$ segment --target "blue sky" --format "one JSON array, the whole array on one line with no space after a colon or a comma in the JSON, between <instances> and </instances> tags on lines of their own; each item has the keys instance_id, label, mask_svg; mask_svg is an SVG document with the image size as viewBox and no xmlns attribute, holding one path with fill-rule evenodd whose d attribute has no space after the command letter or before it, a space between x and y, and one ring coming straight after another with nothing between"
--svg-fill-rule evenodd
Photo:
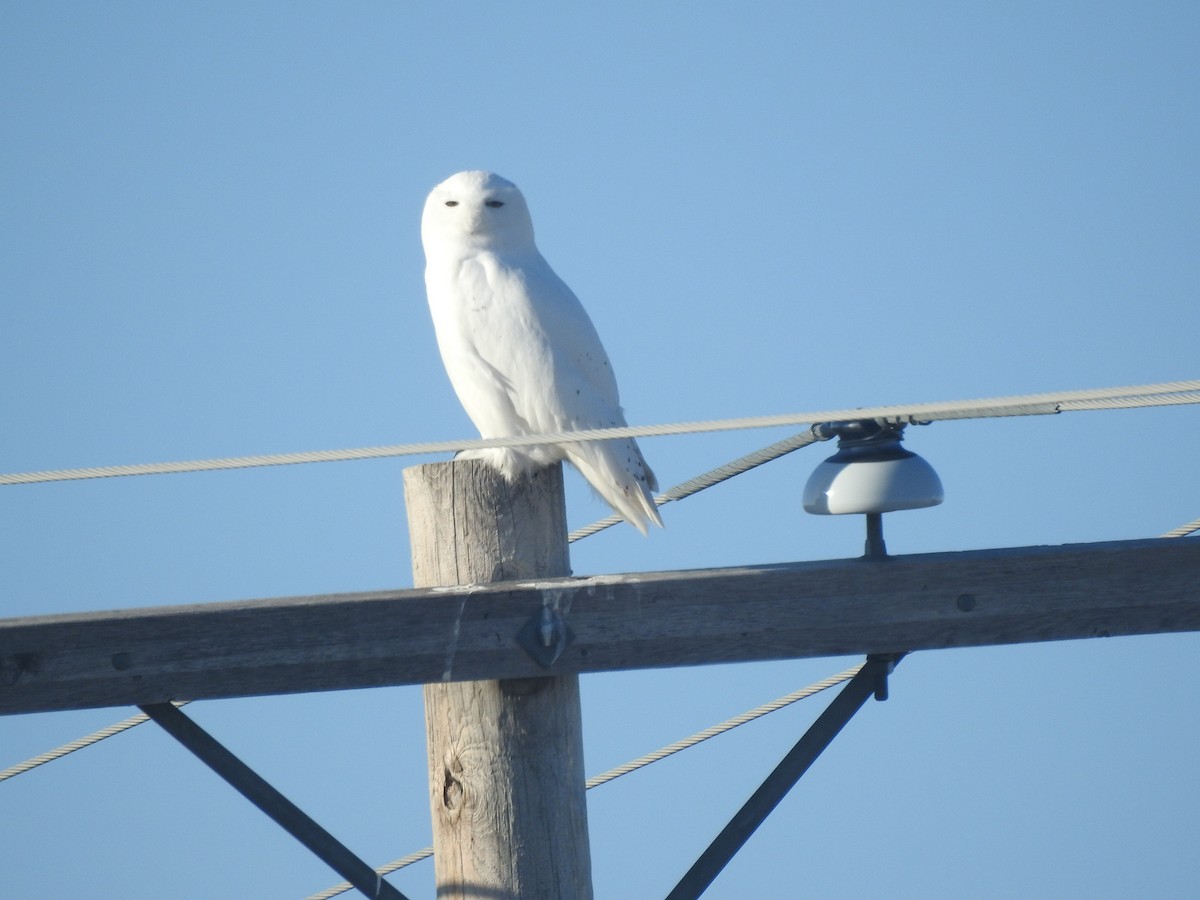
<instances>
[{"instance_id":1,"label":"blue sky","mask_svg":"<svg viewBox=\"0 0 1200 900\"><path fill-rule=\"evenodd\" d=\"M1190 3L828 4L565 4L46 3L0 6L0 286L0 472L473 438L441 368L424 298L418 220L427 190L460 168L490 168L517 182L528 197L543 252L587 306L614 362L630 422L642 424L1197 378L1200 260L1200 10ZM891 701L867 706L715 884L708 897L849 897L882 891L920 897L1193 896L1200 800L1191 752L1200 737L1188 678L1198 638L1186 635L916 654L895 673ZM0 603L8 616L401 587L411 584L400 472L416 459L0 488ZM339 880L166 736L149 725L1 785L0 896L303 898ZM947 486L944 506L888 517L889 550L905 553L1152 537L1200 515L1196 411L1188 407L935 424L907 436ZM383 863L429 843L420 689L399 689L197 703L189 713L371 863ZM594 792L589 808L597 897L662 897L825 704L816 699ZM827 448L815 446L664 511L667 529L645 538L622 526L573 547L573 569L583 575L845 557L860 553L862 522L802 513L802 485ZM597 773L853 663L834 659L584 677L586 769ZM666 486L786 435L769 431L643 440L643 450ZM127 716L124 709L9 717L0 722L0 768ZM607 513L577 476L567 473L572 527ZM432 897L432 868L425 862L392 879L407 894Z\"/></svg>"}]
</instances>

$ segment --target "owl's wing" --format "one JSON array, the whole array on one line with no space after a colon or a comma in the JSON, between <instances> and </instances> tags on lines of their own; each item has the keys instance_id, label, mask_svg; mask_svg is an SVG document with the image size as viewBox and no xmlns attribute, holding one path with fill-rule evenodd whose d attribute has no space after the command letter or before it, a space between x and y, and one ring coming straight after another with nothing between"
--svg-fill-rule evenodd
<instances>
[{"instance_id":1,"label":"owl's wing","mask_svg":"<svg viewBox=\"0 0 1200 900\"><path fill-rule=\"evenodd\" d=\"M427 284L443 361L464 408L484 437L625 425L611 364L591 320L574 294L540 256L514 261L483 255L458 264L444 279L427 272ZM542 464L568 457L600 495L625 518L644 532L648 523L662 524L651 495L656 482L633 439L619 439L568 444L525 451L481 451L497 466L511 475L523 458Z\"/></svg>"},{"instance_id":2,"label":"owl's wing","mask_svg":"<svg viewBox=\"0 0 1200 900\"><path fill-rule=\"evenodd\" d=\"M539 256L539 264L522 266L520 272L533 317L550 351L553 391L534 392L554 421L540 424L538 430L567 430L621 426L626 424L612 367L595 328L576 296ZM595 490L623 517L644 534L650 522L661 527L663 523L652 498L657 482L633 438L563 443L561 452L576 466ZM539 411L531 410L528 415L536 417Z\"/></svg>"},{"instance_id":3,"label":"owl's wing","mask_svg":"<svg viewBox=\"0 0 1200 900\"><path fill-rule=\"evenodd\" d=\"M616 381L610 362L591 320L572 291L538 255L511 262L488 254L461 262L448 277L426 276L438 341L448 373L468 414L486 436L527 432L545 432L623 424Z\"/></svg>"},{"instance_id":4,"label":"owl's wing","mask_svg":"<svg viewBox=\"0 0 1200 900\"><path fill-rule=\"evenodd\" d=\"M549 380L545 390L531 393L542 403L546 403L557 428L590 428L624 424L616 379L608 356L593 323L577 297L539 255L521 267L508 271L514 281L503 288L506 294L516 295L516 306L528 302L530 324L543 345L548 358L542 362L544 368L535 374Z\"/></svg>"}]
</instances>

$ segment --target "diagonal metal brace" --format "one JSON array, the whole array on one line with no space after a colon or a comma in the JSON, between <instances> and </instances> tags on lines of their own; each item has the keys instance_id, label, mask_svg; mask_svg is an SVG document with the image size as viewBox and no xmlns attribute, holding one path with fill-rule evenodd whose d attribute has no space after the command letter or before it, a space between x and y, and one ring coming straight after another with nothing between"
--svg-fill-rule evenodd
<instances>
[{"instance_id":1,"label":"diagonal metal brace","mask_svg":"<svg viewBox=\"0 0 1200 900\"><path fill-rule=\"evenodd\" d=\"M872 694L879 700L887 700L887 678L904 654L870 655L862 669L852 678L710 845L668 896L666 900L694 900L702 895L738 851Z\"/></svg>"},{"instance_id":2,"label":"diagonal metal brace","mask_svg":"<svg viewBox=\"0 0 1200 900\"><path fill-rule=\"evenodd\" d=\"M387 882L366 863L353 853L171 703L142 704L139 708L171 735L363 894L375 900L409 900L401 892Z\"/></svg>"}]
</instances>

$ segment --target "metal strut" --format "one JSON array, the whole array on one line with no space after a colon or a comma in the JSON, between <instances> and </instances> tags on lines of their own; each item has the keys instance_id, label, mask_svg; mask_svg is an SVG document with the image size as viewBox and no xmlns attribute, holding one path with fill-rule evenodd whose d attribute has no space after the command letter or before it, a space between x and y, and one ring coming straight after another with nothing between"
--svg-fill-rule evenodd
<instances>
[{"instance_id":1,"label":"metal strut","mask_svg":"<svg viewBox=\"0 0 1200 900\"><path fill-rule=\"evenodd\" d=\"M877 700L887 700L887 678L904 654L868 656L865 665L846 685L720 833L670 893L666 900L694 900L702 895L712 882L846 724L873 694Z\"/></svg>"},{"instance_id":2,"label":"metal strut","mask_svg":"<svg viewBox=\"0 0 1200 900\"><path fill-rule=\"evenodd\" d=\"M387 882L369 866L171 703L140 705L141 710L242 794L367 897L377 900L409 900L400 891Z\"/></svg>"}]
</instances>

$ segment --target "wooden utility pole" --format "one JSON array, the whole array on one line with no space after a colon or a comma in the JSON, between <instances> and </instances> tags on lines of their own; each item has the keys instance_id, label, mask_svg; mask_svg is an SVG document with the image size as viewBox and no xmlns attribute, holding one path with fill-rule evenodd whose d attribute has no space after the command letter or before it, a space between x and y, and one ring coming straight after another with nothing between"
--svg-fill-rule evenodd
<instances>
[{"instance_id":1,"label":"wooden utility pole","mask_svg":"<svg viewBox=\"0 0 1200 900\"><path fill-rule=\"evenodd\" d=\"M452 642L446 653L441 681L424 685L437 892L440 900L592 897L578 675L486 681L452 681L456 646ZM565 576L570 573L561 467L545 469L511 483L477 459L410 467L404 474L415 587L435 587ZM465 607L464 595L455 591L444 602Z\"/></svg>"}]
</instances>

